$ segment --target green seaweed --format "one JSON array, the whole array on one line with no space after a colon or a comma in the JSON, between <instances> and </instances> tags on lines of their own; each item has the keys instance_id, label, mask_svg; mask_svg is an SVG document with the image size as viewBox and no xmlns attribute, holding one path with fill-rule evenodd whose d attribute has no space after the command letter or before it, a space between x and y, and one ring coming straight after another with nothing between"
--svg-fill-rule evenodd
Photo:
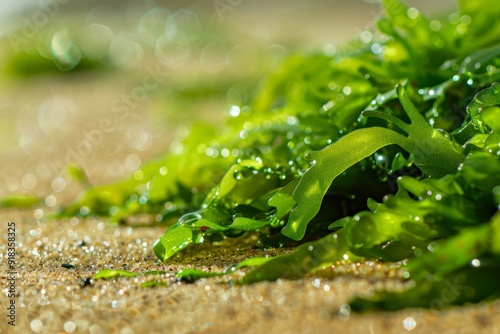
<instances>
[{"instance_id":1,"label":"green seaweed","mask_svg":"<svg viewBox=\"0 0 500 334\"><path fill-rule=\"evenodd\" d=\"M99 279L106 279L104 280L112 279L120 277L136 277L138 274L131 272L123 270L103 269L102 269L95 274L93 278L96 280Z\"/></svg>"},{"instance_id":2,"label":"green seaweed","mask_svg":"<svg viewBox=\"0 0 500 334\"><path fill-rule=\"evenodd\" d=\"M390 115L375 111L363 111L364 116L378 117L386 120L397 126L406 133L407 137L386 128L367 128L355 130L318 152L311 152L307 157L314 161L314 165L304 173L293 193L294 200L298 203L295 209L291 213L287 224L282 231L283 234L295 240L303 239L307 225L318 212L323 198L330 186L333 180L348 168L386 146L396 144L411 153L412 160L419 169L430 177L439 177L456 171L459 165L465 158L459 145L448 139L427 123L412 104L402 86L398 86L396 90L401 103L410 119L411 123L407 124Z\"/></svg>"},{"instance_id":3,"label":"green seaweed","mask_svg":"<svg viewBox=\"0 0 500 334\"><path fill-rule=\"evenodd\" d=\"M217 272L208 272L200 270L187 268L179 270L176 275L179 279L188 282L192 282L199 279L203 278L207 278L223 276L230 274L242 268L246 267L250 267L261 266L273 259L270 257L252 257L254 258L249 258L241 262L236 265L230 267L223 271Z\"/></svg>"},{"instance_id":4,"label":"green seaweed","mask_svg":"<svg viewBox=\"0 0 500 334\"><path fill-rule=\"evenodd\" d=\"M0 208L21 207L33 207L42 203L42 201L38 197L30 195L11 195L13 196L8 196L1 199L0 202Z\"/></svg>"},{"instance_id":5,"label":"green seaweed","mask_svg":"<svg viewBox=\"0 0 500 334\"><path fill-rule=\"evenodd\" d=\"M384 17L376 21L376 29L365 32L363 39L347 45L334 54L291 55L268 79L251 103L239 106L241 112L221 128L197 124L183 143L182 153L170 153L142 167L139 175L120 183L87 189L80 199L62 210L60 214L89 214L110 215L118 220L137 213L148 213L169 226L152 248L163 262L189 246L229 238L244 238L247 232L256 232L259 237L258 246L295 246L291 253L270 258L249 259L220 272L205 272L195 269L182 269L177 278L187 281L230 274L246 266L254 267L236 282L245 284L282 278L297 279L340 261L374 260L400 262L407 288L398 292L379 291L369 298L361 297L352 301L352 308L361 311L375 308L392 310L409 307L439 308L498 297L499 290L494 278L500 264L500 107L500 30L495 22L500 12L495 0L459 1L459 11L444 20L432 19L396 0L384 0ZM453 288L453 298L441 298ZM84 176L75 169L76 177L84 182Z\"/></svg>"}]
</instances>

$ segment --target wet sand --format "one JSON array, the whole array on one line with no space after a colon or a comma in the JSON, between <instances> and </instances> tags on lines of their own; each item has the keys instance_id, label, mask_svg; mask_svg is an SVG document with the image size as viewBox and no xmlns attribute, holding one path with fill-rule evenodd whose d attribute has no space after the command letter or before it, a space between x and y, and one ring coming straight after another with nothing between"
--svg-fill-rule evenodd
<instances>
[{"instance_id":1,"label":"wet sand","mask_svg":"<svg viewBox=\"0 0 500 334\"><path fill-rule=\"evenodd\" d=\"M174 273L185 267L209 270L221 270L250 256L275 255L289 250L254 250L249 243L237 245L230 243L211 247L207 245L177 257L168 263L160 263L150 247L163 232L165 227L134 227L113 225L104 219L34 219L33 210L12 210L0 209L0 252L1 298L0 333L250 333L500 333L500 299L493 303L450 308L443 311L418 309L360 314L350 312L347 304L354 295L370 293L379 288L398 289L403 287L397 267L374 262L339 264L300 280L257 283L250 286L233 286L232 281L238 276L198 280L190 284L178 281ZM102 184L129 175L138 165L167 150L185 116L169 106L163 95L167 82L140 104L122 125L107 132L97 126L96 121L112 117L112 103L142 80L149 58L135 68L106 74L84 73L79 75L0 80L0 108L2 137L0 159L9 162L0 168L0 196L23 192L49 198L53 208L42 207L45 212L73 199L82 188L64 173L64 164L75 157L70 154L89 141L94 150L78 157L93 184ZM312 15L308 18L312 23L297 33L302 50L316 49L327 42L334 44L360 32L374 14L369 11L352 17L340 10L328 23L339 21L335 26L321 24L331 18L325 10L320 16ZM290 33L289 27L275 24L271 14L264 25L256 27L249 33L247 28L260 10L243 6L228 14L225 23L237 27L238 42L252 49L256 39L265 44L280 40L271 35ZM16 224L15 327L9 326L7 316L8 299L7 222ZM183 85L201 72L206 82L214 82L229 73L208 74L198 67L195 71L187 66L169 70L168 85ZM112 268L141 273L150 270L164 270L166 274L109 280L91 280L96 271ZM223 115L228 105L225 100L200 101L190 109ZM102 140L91 142L86 134L97 129L104 133ZM149 289L139 285L150 280L160 281L160 285ZM165 115L181 117L173 123L165 120ZM283 15L289 15L291 8L283 8ZM200 50L194 50L194 57L200 57ZM338 27L351 24L347 30ZM186 75L186 70L197 73Z\"/></svg>"},{"instance_id":2,"label":"wet sand","mask_svg":"<svg viewBox=\"0 0 500 334\"><path fill-rule=\"evenodd\" d=\"M211 247L207 245L177 257L169 263L159 263L150 247L163 231L163 227L134 227L113 225L100 219L34 220L30 211L9 210L1 212L2 240L0 248L0 271L4 278L8 270L6 258L7 249L6 234L8 221L15 222L17 231L16 242L16 327L9 326L5 318L9 300L2 295L0 333L248 333L444 333L500 333L500 299L492 303L450 308L443 311L423 309L408 309L396 312L380 312L361 314L350 312L348 302L355 295L369 293L379 288L394 289L404 288L396 266L374 262L367 262L356 264L340 264L299 280L280 280L276 282L264 282L248 286L236 286L232 283L237 276L205 279L192 283L180 282L174 275L180 268L191 267L214 271L223 269L249 256L275 255L289 250L259 250L251 248L251 242L245 245L225 244ZM166 274L104 280L90 280L100 269L123 269L137 273L162 269ZM162 282L159 286L146 288L139 285L149 281ZM7 287L2 280L2 291Z\"/></svg>"}]
</instances>

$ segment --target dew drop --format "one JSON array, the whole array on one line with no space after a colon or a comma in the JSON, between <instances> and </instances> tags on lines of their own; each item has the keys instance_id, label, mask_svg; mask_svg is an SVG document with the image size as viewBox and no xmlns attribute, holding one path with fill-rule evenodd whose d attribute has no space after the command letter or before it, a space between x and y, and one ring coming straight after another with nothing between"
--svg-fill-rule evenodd
<instances>
[{"instance_id":1,"label":"dew drop","mask_svg":"<svg viewBox=\"0 0 500 334\"><path fill-rule=\"evenodd\" d=\"M45 198L45 204L49 207L54 207L56 205L57 201L56 197L52 195L50 195Z\"/></svg>"},{"instance_id":2,"label":"dew drop","mask_svg":"<svg viewBox=\"0 0 500 334\"><path fill-rule=\"evenodd\" d=\"M474 259L471 261L471 265L474 267L480 267L481 264L480 260L476 259Z\"/></svg>"},{"instance_id":3,"label":"dew drop","mask_svg":"<svg viewBox=\"0 0 500 334\"><path fill-rule=\"evenodd\" d=\"M378 178L380 182L386 182L388 178L386 177L388 176L385 175L381 176Z\"/></svg>"},{"instance_id":4,"label":"dew drop","mask_svg":"<svg viewBox=\"0 0 500 334\"><path fill-rule=\"evenodd\" d=\"M52 190L55 192L61 192L65 189L66 185L66 181L62 178L58 177L59 178L55 178L51 183Z\"/></svg>"},{"instance_id":5,"label":"dew drop","mask_svg":"<svg viewBox=\"0 0 500 334\"><path fill-rule=\"evenodd\" d=\"M133 174L134 179L138 181L142 180L142 179L144 175L144 173L140 170L136 170Z\"/></svg>"},{"instance_id":6,"label":"dew drop","mask_svg":"<svg viewBox=\"0 0 500 334\"><path fill-rule=\"evenodd\" d=\"M334 102L332 101L330 101L328 102L321 107L319 111L320 114L324 114L334 107Z\"/></svg>"},{"instance_id":7,"label":"dew drop","mask_svg":"<svg viewBox=\"0 0 500 334\"><path fill-rule=\"evenodd\" d=\"M191 225L198 221L198 220L202 219L202 216L197 212L191 212L193 213L188 213L180 217L177 224L180 225Z\"/></svg>"},{"instance_id":8,"label":"dew drop","mask_svg":"<svg viewBox=\"0 0 500 334\"><path fill-rule=\"evenodd\" d=\"M194 237L193 243L194 242L196 244L202 244L204 240L204 237L202 233L197 233Z\"/></svg>"},{"instance_id":9,"label":"dew drop","mask_svg":"<svg viewBox=\"0 0 500 334\"><path fill-rule=\"evenodd\" d=\"M411 19L416 19L418 17L419 13L419 12L416 8L412 7L410 8L409 8L407 12L407 16Z\"/></svg>"},{"instance_id":10,"label":"dew drop","mask_svg":"<svg viewBox=\"0 0 500 334\"><path fill-rule=\"evenodd\" d=\"M350 305L346 304L342 304L339 309L338 314L338 318L343 321L347 321L349 319L351 310Z\"/></svg>"},{"instance_id":11,"label":"dew drop","mask_svg":"<svg viewBox=\"0 0 500 334\"><path fill-rule=\"evenodd\" d=\"M452 138L450 134L446 131L442 129L438 129L440 128L436 129L439 133L440 133L445 137L448 139L451 139Z\"/></svg>"},{"instance_id":12,"label":"dew drop","mask_svg":"<svg viewBox=\"0 0 500 334\"><path fill-rule=\"evenodd\" d=\"M364 31L360 34L360 38L361 42L365 43L366 44L371 42L373 37L372 33L369 31Z\"/></svg>"},{"instance_id":13,"label":"dew drop","mask_svg":"<svg viewBox=\"0 0 500 334\"><path fill-rule=\"evenodd\" d=\"M376 43L372 45L371 48L372 53L377 54L379 54L380 53L382 49L380 45L377 43Z\"/></svg>"},{"instance_id":14,"label":"dew drop","mask_svg":"<svg viewBox=\"0 0 500 334\"><path fill-rule=\"evenodd\" d=\"M64 330L69 333L73 333L74 332L76 328L76 324L75 323L71 321L68 321L64 323Z\"/></svg>"},{"instance_id":15,"label":"dew drop","mask_svg":"<svg viewBox=\"0 0 500 334\"><path fill-rule=\"evenodd\" d=\"M439 31L440 30L442 26L441 22L437 20L434 20L430 22L430 26L431 30L435 31Z\"/></svg>"},{"instance_id":16,"label":"dew drop","mask_svg":"<svg viewBox=\"0 0 500 334\"><path fill-rule=\"evenodd\" d=\"M237 106L231 106L229 110L229 112L230 116L235 117L239 116L240 114L240 108Z\"/></svg>"},{"instance_id":17,"label":"dew drop","mask_svg":"<svg viewBox=\"0 0 500 334\"><path fill-rule=\"evenodd\" d=\"M469 25L471 22L472 21L470 16L466 15L462 15L464 16L460 17L460 23L464 24L465 25Z\"/></svg>"},{"instance_id":18,"label":"dew drop","mask_svg":"<svg viewBox=\"0 0 500 334\"><path fill-rule=\"evenodd\" d=\"M414 318L410 317L408 317L404 319L402 323L403 327L408 331L410 331L416 328L416 324L417 324Z\"/></svg>"},{"instance_id":19,"label":"dew drop","mask_svg":"<svg viewBox=\"0 0 500 334\"><path fill-rule=\"evenodd\" d=\"M436 242L431 242L427 247L430 252L434 252L438 251L439 247L439 244Z\"/></svg>"},{"instance_id":20,"label":"dew drop","mask_svg":"<svg viewBox=\"0 0 500 334\"><path fill-rule=\"evenodd\" d=\"M242 178L242 174L240 170L235 170L233 173L233 177L237 180L241 180Z\"/></svg>"},{"instance_id":21,"label":"dew drop","mask_svg":"<svg viewBox=\"0 0 500 334\"><path fill-rule=\"evenodd\" d=\"M28 189L33 189L37 183L37 179L35 175L31 174L27 174L23 176L21 183L23 187L24 188L30 190Z\"/></svg>"},{"instance_id":22,"label":"dew drop","mask_svg":"<svg viewBox=\"0 0 500 334\"><path fill-rule=\"evenodd\" d=\"M30 325L31 329L35 332L40 332L43 326L43 324L39 319L35 319L31 321Z\"/></svg>"},{"instance_id":23,"label":"dew drop","mask_svg":"<svg viewBox=\"0 0 500 334\"><path fill-rule=\"evenodd\" d=\"M43 218L44 216L44 211L41 209L36 209L33 214L34 218L38 220Z\"/></svg>"}]
</instances>

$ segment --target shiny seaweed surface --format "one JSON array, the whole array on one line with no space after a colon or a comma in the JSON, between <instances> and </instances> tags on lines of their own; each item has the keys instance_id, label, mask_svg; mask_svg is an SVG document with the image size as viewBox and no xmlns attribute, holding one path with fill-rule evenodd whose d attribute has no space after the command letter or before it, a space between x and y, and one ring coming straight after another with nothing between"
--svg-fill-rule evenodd
<instances>
[{"instance_id":1,"label":"shiny seaweed surface","mask_svg":"<svg viewBox=\"0 0 500 334\"><path fill-rule=\"evenodd\" d=\"M500 74L500 26L496 23L500 15L500 9L495 0L459 1L459 11L442 20L427 18L416 9L395 0L383 0L384 15L376 21L374 29L362 33L356 40L335 52L292 56L273 74L251 103L232 107L224 132L205 125L196 125L182 143L183 151L170 153L140 168L140 176L119 183L88 189L75 203L62 209L61 215L107 215L118 221L139 213L151 214L157 222L170 225L154 246L155 253L164 262L189 245L227 238L245 238L246 232L257 231L261 247L297 246L292 253L272 258L249 260L253 268L236 283L245 284L281 278L295 279L340 261L374 260L401 262L408 285L403 292L378 292L366 299L358 298L350 305L354 310L397 309L408 307L443 307L499 297L500 290L495 278L500 269ZM190 280L227 274L248 265L244 262L221 273L204 273L193 269L180 272L178 277ZM439 297L452 288L456 293Z\"/></svg>"}]
</instances>

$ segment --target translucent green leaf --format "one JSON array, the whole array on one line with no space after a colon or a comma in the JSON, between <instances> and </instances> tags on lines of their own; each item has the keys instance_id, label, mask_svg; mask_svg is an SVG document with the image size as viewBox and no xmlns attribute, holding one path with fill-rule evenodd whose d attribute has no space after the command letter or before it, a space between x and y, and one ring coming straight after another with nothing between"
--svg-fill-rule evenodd
<instances>
[{"instance_id":1,"label":"translucent green leaf","mask_svg":"<svg viewBox=\"0 0 500 334\"><path fill-rule=\"evenodd\" d=\"M27 208L32 207L36 205L41 204L42 201L37 197L30 195L13 195L2 198L0 201L0 208L12 208L10 207Z\"/></svg>"},{"instance_id":2,"label":"translucent green leaf","mask_svg":"<svg viewBox=\"0 0 500 334\"><path fill-rule=\"evenodd\" d=\"M438 272L442 274L447 274L463 267L470 263L472 259L476 259L482 256L489 248L489 239L491 232L489 224L462 230L459 234L445 240L431 242L428 247L430 251L418 258L412 260L407 267L410 277L417 280L425 277L428 273L432 274Z\"/></svg>"},{"instance_id":3,"label":"translucent green leaf","mask_svg":"<svg viewBox=\"0 0 500 334\"><path fill-rule=\"evenodd\" d=\"M292 253L278 256L267 261L240 279L239 283L244 284L248 284L266 280L273 281L279 278L285 278L294 279L299 278L315 269L319 268L320 266L340 260L347 249L347 244L343 231L329 235L317 241L304 244L300 246Z\"/></svg>"},{"instance_id":4,"label":"translucent green leaf","mask_svg":"<svg viewBox=\"0 0 500 334\"><path fill-rule=\"evenodd\" d=\"M491 251L498 256L500 256L500 211L497 211L495 215L493 216L491 220L491 224L492 234L490 244L491 242Z\"/></svg>"},{"instance_id":5,"label":"translucent green leaf","mask_svg":"<svg viewBox=\"0 0 500 334\"><path fill-rule=\"evenodd\" d=\"M94 279L106 279L104 280L112 279L120 277L134 277L138 276L138 274L123 270L104 269L99 271L94 275Z\"/></svg>"},{"instance_id":6,"label":"translucent green leaf","mask_svg":"<svg viewBox=\"0 0 500 334\"><path fill-rule=\"evenodd\" d=\"M74 178L75 180L79 182L87 188L91 187L85 172L81 166L76 164L69 164L66 169L70 176Z\"/></svg>"},{"instance_id":7,"label":"translucent green leaf","mask_svg":"<svg viewBox=\"0 0 500 334\"><path fill-rule=\"evenodd\" d=\"M177 252L186 247L193 242L193 234L192 229L183 225L174 225L167 230L153 245L153 249L158 258L163 261L167 259Z\"/></svg>"}]
</instances>

